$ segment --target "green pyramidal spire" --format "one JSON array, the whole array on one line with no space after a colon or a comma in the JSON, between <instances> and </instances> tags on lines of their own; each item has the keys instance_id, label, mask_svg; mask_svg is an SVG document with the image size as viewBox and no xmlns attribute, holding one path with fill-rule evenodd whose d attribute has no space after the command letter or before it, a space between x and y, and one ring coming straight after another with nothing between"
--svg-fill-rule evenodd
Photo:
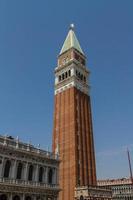
<instances>
[{"instance_id":1,"label":"green pyramidal spire","mask_svg":"<svg viewBox=\"0 0 133 200\"><path fill-rule=\"evenodd\" d=\"M64 43L62 48L60 52L60 55L66 51L73 47L74 48L78 50L78 51L84 55L84 54L81 48L77 38L74 32L74 26L72 23L70 26L70 29Z\"/></svg>"}]
</instances>

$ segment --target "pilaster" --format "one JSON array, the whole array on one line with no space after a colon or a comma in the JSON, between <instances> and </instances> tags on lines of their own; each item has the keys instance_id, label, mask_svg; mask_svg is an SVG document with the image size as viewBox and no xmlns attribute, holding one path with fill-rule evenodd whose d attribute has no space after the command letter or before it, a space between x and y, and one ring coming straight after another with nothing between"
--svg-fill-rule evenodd
<instances>
[{"instance_id":1,"label":"pilaster","mask_svg":"<svg viewBox=\"0 0 133 200\"><path fill-rule=\"evenodd\" d=\"M13 198L13 196L11 192L9 195L9 200L12 200Z\"/></svg>"},{"instance_id":2,"label":"pilaster","mask_svg":"<svg viewBox=\"0 0 133 200\"><path fill-rule=\"evenodd\" d=\"M24 180L27 181L28 179L28 168L29 164L27 163L25 163L24 172Z\"/></svg>"},{"instance_id":3,"label":"pilaster","mask_svg":"<svg viewBox=\"0 0 133 200\"><path fill-rule=\"evenodd\" d=\"M49 168L47 166L45 169L45 183L48 184L48 172Z\"/></svg>"},{"instance_id":4,"label":"pilaster","mask_svg":"<svg viewBox=\"0 0 133 200\"><path fill-rule=\"evenodd\" d=\"M12 175L10 175L12 179L16 179L17 167L17 160L13 160L15 161L12 161L11 174Z\"/></svg>"},{"instance_id":5,"label":"pilaster","mask_svg":"<svg viewBox=\"0 0 133 200\"><path fill-rule=\"evenodd\" d=\"M4 166L4 162L5 158L3 157L1 158L0 171L0 178L4 177L3 176Z\"/></svg>"},{"instance_id":6,"label":"pilaster","mask_svg":"<svg viewBox=\"0 0 133 200\"><path fill-rule=\"evenodd\" d=\"M38 182L39 174L39 167L37 163L35 171L35 181Z\"/></svg>"}]
</instances>

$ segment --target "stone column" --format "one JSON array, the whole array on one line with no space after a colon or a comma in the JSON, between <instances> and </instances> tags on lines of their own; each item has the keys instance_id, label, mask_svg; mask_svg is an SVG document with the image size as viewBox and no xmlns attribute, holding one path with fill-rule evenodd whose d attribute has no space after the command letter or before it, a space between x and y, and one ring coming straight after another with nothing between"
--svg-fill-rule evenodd
<instances>
[{"instance_id":1,"label":"stone column","mask_svg":"<svg viewBox=\"0 0 133 200\"><path fill-rule=\"evenodd\" d=\"M24 173L24 180L27 181L28 179L28 163L25 164Z\"/></svg>"},{"instance_id":2,"label":"stone column","mask_svg":"<svg viewBox=\"0 0 133 200\"><path fill-rule=\"evenodd\" d=\"M57 170L58 169L54 168L53 173L53 179L52 183L55 185L56 185L56 181L57 183L56 178Z\"/></svg>"},{"instance_id":3,"label":"stone column","mask_svg":"<svg viewBox=\"0 0 133 200\"><path fill-rule=\"evenodd\" d=\"M60 170L56 169L56 183L58 186L59 182L59 171Z\"/></svg>"},{"instance_id":4,"label":"stone column","mask_svg":"<svg viewBox=\"0 0 133 200\"><path fill-rule=\"evenodd\" d=\"M38 177L39 179L38 175L39 177L39 167L40 166L36 165L35 174L35 181L38 182Z\"/></svg>"},{"instance_id":5,"label":"stone column","mask_svg":"<svg viewBox=\"0 0 133 200\"><path fill-rule=\"evenodd\" d=\"M12 192L9 196L9 200L12 200Z\"/></svg>"},{"instance_id":6,"label":"stone column","mask_svg":"<svg viewBox=\"0 0 133 200\"><path fill-rule=\"evenodd\" d=\"M17 164L17 160L13 161L12 161L11 165L11 169L10 176L12 179L16 179L17 167L16 169Z\"/></svg>"},{"instance_id":7,"label":"stone column","mask_svg":"<svg viewBox=\"0 0 133 200\"><path fill-rule=\"evenodd\" d=\"M22 200L25 200L25 194L22 194Z\"/></svg>"},{"instance_id":8,"label":"stone column","mask_svg":"<svg viewBox=\"0 0 133 200\"><path fill-rule=\"evenodd\" d=\"M45 183L48 184L48 172L49 168L48 167L44 168L46 169L45 172Z\"/></svg>"},{"instance_id":9,"label":"stone column","mask_svg":"<svg viewBox=\"0 0 133 200\"><path fill-rule=\"evenodd\" d=\"M2 157L1 159L0 170L0 178L4 177L3 176L4 166L4 159L6 158Z\"/></svg>"},{"instance_id":10,"label":"stone column","mask_svg":"<svg viewBox=\"0 0 133 200\"><path fill-rule=\"evenodd\" d=\"M36 196L34 195L32 199L35 200L36 200Z\"/></svg>"}]
</instances>

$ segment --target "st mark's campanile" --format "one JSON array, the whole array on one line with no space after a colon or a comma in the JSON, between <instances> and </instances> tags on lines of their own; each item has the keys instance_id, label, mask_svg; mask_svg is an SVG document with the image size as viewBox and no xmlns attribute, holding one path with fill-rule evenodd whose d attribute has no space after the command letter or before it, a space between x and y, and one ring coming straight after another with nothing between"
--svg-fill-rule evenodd
<instances>
[{"instance_id":1,"label":"st mark's campanile","mask_svg":"<svg viewBox=\"0 0 133 200\"><path fill-rule=\"evenodd\" d=\"M53 141L53 152L58 153L61 161L59 169L59 183L62 190L59 196L59 200L74 200L74 195L75 187L90 186L97 186L96 175L95 157L93 136L92 117L91 111L90 92L90 88L88 79L89 75L89 71L86 66L86 58L84 53L81 48L74 31L74 25L71 25L69 31L62 48L58 57L58 64L55 70L55 93L54 116Z\"/></svg>"}]
</instances>

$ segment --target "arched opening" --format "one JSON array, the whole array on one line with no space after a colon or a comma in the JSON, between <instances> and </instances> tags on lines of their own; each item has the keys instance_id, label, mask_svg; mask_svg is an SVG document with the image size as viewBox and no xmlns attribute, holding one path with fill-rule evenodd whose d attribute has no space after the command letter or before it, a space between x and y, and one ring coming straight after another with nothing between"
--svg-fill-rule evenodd
<instances>
[{"instance_id":1,"label":"arched opening","mask_svg":"<svg viewBox=\"0 0 133 200\"><path fill-rule=\"evenodd\" d=\"M43 179L44 171L43 167L40 167L39 172L39 182L43 182Z\"/></svg>"},{"instance_id":2,"label":"arched opening","mask_svg":"<svg viewBox=\"0 0 133 200\"><path fill-rule=\"evenodd\" d=\"M61 75L59 75L59 81L61 81Z\"/></svg>"},{"instance_id":3,"label":"arched opening","mask_svg":"<svg viewBox=\"0 0 133 200\"><path fill-rule=\"evenodd\" d=\"M82 73L80 78L82 79L80 80L83 80L83 76Z\"/></svg>"},{"instance_id":4,"label":"arched opening","mask_svg":"<svg viewBox=\"0 0 133 200\"><path fill-rule=\"evenodd\" d=\"M17 170L17 174L16 178L19 179L23 178L22 177L22 173L23 165L24 164L20 163L19 162Z\"/></svg>"},{"instance_id":5,"label":"arched opening","mask_svg":"<svg viewBox=\"0 0 133 200\"><path fill-rule=\"evenodd\" d=\"M32 181L33 179L33 171L34 169L33 165L30 165L29 167L28 180L28 181Z\"/></svg>"},{"instance_id":6,"label":"arched opening","mask_svg":"<svg viewBox=\"0 0 133 200\"><path fill-rule=\"evenodd\" d=\"M30 200L33 199L29 196L26 196L25 199L26 200Z\"/></svg>"},{"instance_id":7,"label":"arched opening","mask_svg":"<svg viewBox=\"0 0 133 200\"><path fill-rule=\"evenodd\" d=\"M69 76L71 76L71 70L68 71Z\"/></svg>"},{"instance_id":8,"label":"arched opening","mask_svg":"<svg viewBox=\"0 0 133 200\"><path fill-rule=\"evenodd\" d=\"M4 173L4 177L7 178L9 177L11 165L11 161L9 160L7 160L5 166Z\"/></svg>"},{"instance_id":9,"label":"arched opening","mask_svg":"<svg viewBox=\"0 0 133 200\"><path fill-rule=\"evenodd\" d=\"M65 77L63 73L62 75L62 79L63 81Z\"/></svg>"},{"instance_id":10,"label":"arched opening","mask_svg":"<svg viewBox=\"0 0 133 200\"><path fill-rule=\"evenodd\" d=\"M81 194L80 199L80 200L84 200L84 198Z\"/></svg>"},{"instance_id":11,"label":"arched opening","mask_svg":"<svg viewBox=\"0 0 133 200\"><path fill-rule=\"evenodd\" d=\"M53 173L52 169L49 169L48 176L48 183L51 184L52 184L53 174Z\"/></svg>"},{"instance_id":12,"label":"arched opening","mask_svg":"<svg viewBox=\"0 0 133 200\"><path fill-rule=\"evenodd\" d=\"M65 77L66 79L68 75L66 71L65 73Z\"/></svg>"},{"instance_id":13,"label":"arched opening","mask_svg":"<svg viewBox=\"0 0 133 200\"><path fill-rule=\"evenodd\" d=\"M20 200L20 197L17 195L16 194L13 198L13 200Z\"/></svg>"},{"instance_id":14,"label":"arched opening","mask_svg":"<svg viewBox=\"0 0 133 200\"><path fill-rule=\"evenodd\" d=\"M0 200L7 200L7 196L5 194L1 194L3 195L0 195Z\"/></svg>"}]
</instances>

